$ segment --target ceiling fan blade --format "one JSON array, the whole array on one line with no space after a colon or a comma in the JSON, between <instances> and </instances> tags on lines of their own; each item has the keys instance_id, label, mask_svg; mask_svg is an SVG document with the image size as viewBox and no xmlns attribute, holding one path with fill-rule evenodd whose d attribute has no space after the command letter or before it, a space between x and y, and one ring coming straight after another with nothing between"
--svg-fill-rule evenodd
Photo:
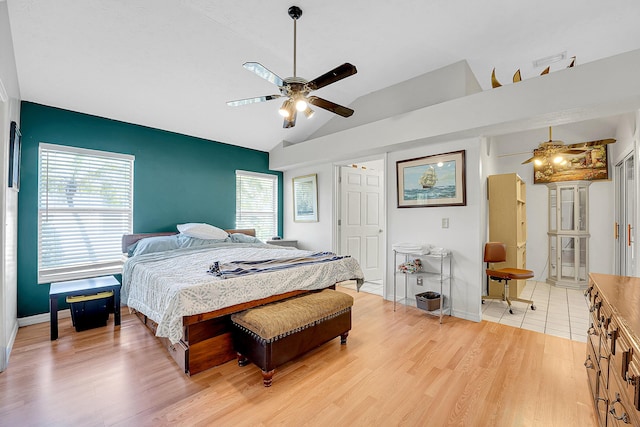
<instances>
[{"instance_id":1,"label":"ceiling fan blade","mask_svg":"<svg viewBox=\"0 0 640 427\"><path fill-rule=\"evenodd\" d=\"M237 106L267 101L279 98L283 95L268 95L266 96L256 97L243 99L239 100L229 101L227 103L228 106Z\"/></svg>"},{"instance_id":2,"label":"ceiling fan blade","mask_svg":"<svg viewBox=\"0 0 640 427\"><path fill-rule=\"evenodd\" d=\"M264 79L280 87L284 85L283 79L265 67L261 64L256 62L247 62L242 65L246 69L253 72Z\"/></svg>"},{"instance_id":3,"label":"ceiling fan blade","mask_svg":"<svg viewBox=\"0 0 640 427\"><path fill-rule=\"evenodd\" d=\"M283 127L285 129L294 127L295 125L297 115L297 111L294 109L293 115L290 117L284 118Z\"/></svg>"},{"instance_id":4,"label":"ceiling fan blade","mask_svg":"<svg viewBox=\"0 0 640 427\"><path fill-rule=\"evenodd\" d=\"M343 117L350 117L354 112L354 110L315 96L308 96L307 101L311 104L329 111L339 115Z\"/></svg>"},{"instance_id":5,"label":"ceiling fan blade","mask_svg":"<svg viewBox=\"0 0 640 427\"><path fill-rule=\"evenodd\" d=\"M580 149L576 148L574 149L570 149L564 150L559 154L574 155L579 155L583 154L587 151L590 151L587 149Z\"/></svg>"},{"instance_id":6,"label":"ceiling fan blade","mask_svg":"<svg viewBox=\"0 0 640 427\"><path fill-rule=\"evenodd\" d=\"M357 70L355 66L349 63L345 63L314 79L307 83L307 87L311 90L316 90L338 81L345 78L357 73Z\"/></svg>"},{"instance_id":7,"label":"ceiling fan blade","mask_svg":"<svg viewBox=\"0 0 640 427\"><path fill-rule=\"evenodd\" d=\"M534 156L522 162L522 164L526 164L531 162L534 161L537 157L538 156Z\"/></svg>"},{"instance_id":8,"label":"ceiling fan blade","mask_svg":"<svg viewBox=\"0 0 640 427\"><path fill-rule=\"evenodd\" d=\"M527 151L525 152L517 152L513 153L501 154L497 155L497 157L501 158L505 157L518 156L531 153L531 151Z\"/></svg>"},{"instance_id":9,"label":"ceiling fan blade","mask_svg":"<svg viewBox=\"0 0 640 427\"><path fill-rule=\"evenodd\" d=\"M581 143L579 143L568 145L569 148L592 147L595 146L604 145L616 142L616 140L611 138L607 139L599 140L597 140Z\"/></svg>"}]
</instances>

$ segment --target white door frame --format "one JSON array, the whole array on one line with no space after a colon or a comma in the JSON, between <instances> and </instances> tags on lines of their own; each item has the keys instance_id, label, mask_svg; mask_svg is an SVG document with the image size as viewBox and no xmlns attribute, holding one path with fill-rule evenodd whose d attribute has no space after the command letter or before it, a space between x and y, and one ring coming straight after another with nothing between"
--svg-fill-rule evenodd
<instances>
[{"instance_id":1,"label":"white door frame","mask_svg":"<svg viewBox=\"0 0 640 427\"><path fill-rule=\"evenodd\" d=\"M615 218L618 237L615 243L615 261L614 273L622 276L632 275L636 275L638 261L637 256L634 252L637 248L635 246L637 234L637 208L639 200L638 193L638 160L636 154L636 150L632 150L624 155L620 161L614 167L615 193ZM627 162L632 158L633 160L632 172L633 174L633 188L627 188L628 182L626 177L627 169ZM630 190L635 196L632 206L628 206L628 201L626 196ZM628 226L632 226L629 234Z\"/></svg>"},{"instance_id":2,"label":"white door frame","mask_svg":"<svg viewBox=\"0 0 640 427\"><path fill-rule=\"evenodd\" d=\"M6 165L8 160L8 148L9 116L8 112L9 106L7 93L0 79L0 146L2 150L0 156L0 173L3 177L0 181L0 219L3 230L0 242L0 259L4 264L6 261L6 208L7 186L8 182ZM6 369L8 362L8 353L9 351L7 330L9 326L6 316L6 309L7 301L5 265L0 268L0 363L0 373Z\"/></svg>"}]
</instances>

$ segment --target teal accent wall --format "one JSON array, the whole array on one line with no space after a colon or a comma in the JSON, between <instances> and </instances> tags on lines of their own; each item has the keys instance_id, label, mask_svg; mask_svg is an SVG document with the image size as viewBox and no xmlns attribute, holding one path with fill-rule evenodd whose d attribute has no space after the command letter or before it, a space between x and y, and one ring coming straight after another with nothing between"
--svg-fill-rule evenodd
<instances>
[{"instance_id":1,"label":"teal accent wall","mask_svg":"<svg viewBox=\"0 0 640 427\"><path fill-rule=\"evenodd\" d=\"M21 108L22 158L18 213L18 317L22 317L49 312L48 300L49 284L37 284L37 223L38 147L41 142L134 155L134 211L133 232L176 231L176 224L188 222L204 222L223 228L235 228L235 173L237 169L278 175L279 188L279 227L278 234L282 236L282 173L268 170L268 153L170 132L22 101Z\"/></svg>"}]
</instances>

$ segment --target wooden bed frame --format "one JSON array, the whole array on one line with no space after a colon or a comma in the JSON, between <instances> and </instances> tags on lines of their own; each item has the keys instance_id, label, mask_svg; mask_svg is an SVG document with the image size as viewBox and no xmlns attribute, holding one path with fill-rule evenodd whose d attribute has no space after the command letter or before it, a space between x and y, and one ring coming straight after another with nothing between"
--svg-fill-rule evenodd
<instances>
[{"instance_id":1,"label":"wooden bed frame","mask_svg":"<svg viewBox=\"0 0 640 427\"><path fill-rule=\"evenodd\" d=\"M310 292L305 290L299 290L277 295L195 315L183 316L183 337L178 343L172 344L168 338L158 337L180 368L189 376L237 358L231 336L231 314L258 306ZM143 233L122 235L122 251L126 254L129 246L139 240L147 237L173 235L178 233L174 232L162 232L158 233ZM149 330L155 335L157 324L141 312L135 311L136 315ZM240 233L255 236L255 229L232 229L224 231L231 233ZM335 284L328 287L335 290Z\"/></svg>"}]
</instances>

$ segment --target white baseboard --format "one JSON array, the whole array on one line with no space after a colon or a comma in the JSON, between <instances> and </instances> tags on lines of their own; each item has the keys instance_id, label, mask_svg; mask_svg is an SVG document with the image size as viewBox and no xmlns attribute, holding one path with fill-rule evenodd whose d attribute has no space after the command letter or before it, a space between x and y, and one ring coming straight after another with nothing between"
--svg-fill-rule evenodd
<instances>
[{"instance_id":1,"label":"white baseboard","mask_svg":"<svg viewBox=\"0 0 640 427\"><path fill-rule=\"evenodd\" d=\"M0 349L4 354L4 358L2 360L0 357L0 373L7 369L9 362L10 356L17 334L19 327L18 323L16 318L16 320L11 327L11 330L9 334L9 339L6 346L1 348Z\"/></svg>"},{"instance_id":2,"label":"white baseboard","mask_svg":"<svg viewBox=\"0 0 640 427\"><path fill-rule=\"evenodd\" d=\"M453 316L456 317L476 322L481 322L482 320L481 316L475 313L471 313L463 311L457 310L453 310Z\"/></svg>"},{"instance_id":3,"label":"white baseboard","mask_svg":"<svg viewBox=\"0 0 640 427\"><path fill-rule=\"evenodd\" d=\"M50 320L50 313L44 313L36 315L20 318L18 318L18 326L20 327L27 326L35 324L49 322ZM71 316L69 309L58 310L58 319L67 318Z\"/></svg>"}]
</instances>

